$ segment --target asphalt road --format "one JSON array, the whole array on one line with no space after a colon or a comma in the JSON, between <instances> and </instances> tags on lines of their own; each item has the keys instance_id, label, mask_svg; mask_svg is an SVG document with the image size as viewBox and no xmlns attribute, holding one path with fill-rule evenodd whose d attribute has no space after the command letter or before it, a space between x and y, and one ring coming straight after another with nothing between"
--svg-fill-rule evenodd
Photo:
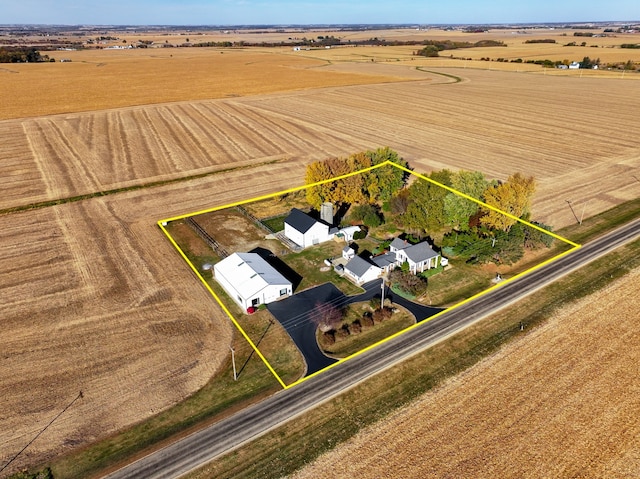
<instances>
[{"instance_id":1,"label":"asphalt road","mask_svg":"<svg viewBox=\"0 0 640 479\"><path fill-rule=\"evenodd\" d=\"M281 391L274 395L221 421L167 446L107 476L111 479L132 478L174 478L186 473L290 420L375 374L402 361L481 319L535 291L624 244L640 236L640 218L535 271L490 292L412 330L302 383L290 389Z\"/></svg>"}]
</instances>

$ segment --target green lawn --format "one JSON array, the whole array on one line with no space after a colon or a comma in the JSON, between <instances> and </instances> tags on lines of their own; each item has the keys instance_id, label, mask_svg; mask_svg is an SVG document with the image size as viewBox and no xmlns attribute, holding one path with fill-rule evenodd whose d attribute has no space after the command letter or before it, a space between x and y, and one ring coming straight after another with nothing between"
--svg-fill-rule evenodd
<instances>
[{"instance_id":1,"label":"green lawn","mask_svg":"<svg viewBox=\"0 0 640 479\"><path fill-rule=\"evenodd\" d=\"M321 270L327 268L323 261L326 259L340 257L346 243L332 241L328 241L319 245L308 248L298 253L291 253L280 258L303 278L301 283L297 289L298 292L327 282L333 282L341 291L347 295L359 294L363 292L361 288L334 272L332 268L326 272Z\"/></svg>"}]
</instances>

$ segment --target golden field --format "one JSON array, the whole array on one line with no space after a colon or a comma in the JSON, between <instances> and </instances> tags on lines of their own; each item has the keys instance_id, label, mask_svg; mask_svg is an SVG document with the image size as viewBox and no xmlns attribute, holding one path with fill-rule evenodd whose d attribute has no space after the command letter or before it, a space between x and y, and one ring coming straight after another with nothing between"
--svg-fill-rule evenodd
<instances>
[{"instance_id":1,"label":"golden field","mask_svg":"<svg viewBox=\"0 0 640 479\"><path fill-rule=\"evenodd\" d=\"M291 477L297 479L321 477L332 478L440 478L444 477L505 478L571 477L592 478L634 478L640 469L640 420L637 413L640 407L640 388L637 371L640 360L640 334L635 322L640 305L636 293L640 272L637 268L625 278L594 294L560 311L543 326L531 332L480 363L377 424L360 432L356 437L321 458Z\"/></svg>"},{"instance_id":2,"label":"golden field","mask_svg":"<svg viewBox=\"0 0 640 479\"><path fill-rule=\"evenodd\" d=\"M331 86L340 86L384 81L384 78L372 78L368 76L317 71L316 67L326 62L289 55L274 55L272 51L198 48L171 49L95 50L49 52L53 58L73 60L66 63L20 64L0 64L0 88L3 92L3 102L0 111L0 119L37 116L61 113L107 109L137 105L231 97Z\"/></svg>"},{"instance_id":3,"label":"golden field","mask_svg":"<svg viewBox=\"0 0 640 479\"><path fill-rule=\"evenodd\" d=\"M0 119L94 110L179 101L188 101L260 94L278 91L396 81L405 76L388 72L380 76L375 71L358 73L320 68L332 64L363 62L391 62L412 67L455 67L536 72L548 75L596 76L632 79L640 76L618 71L573 71L545 69L538 65L479 61L482 57L530 60L540 59L580 61L586 56L607 63L623 63L630 60L640 65L640 50L618 48L621 43L640 43L640 34L620 34L599 38L573 37L574 30L532 30L520 35L516 30L494 30L484 33L465 33L458 31L394 29L347 32L321 30L292 33L232 31L198 35L193 32L165 35L126 32L114 33L118 39L103 46L123 46L142 40L178 46L188 39L192 42L279 42L294 38L313 38L332 35L344 42L374 38L402 41L445 40L476 42L489 39L503 41L507 46L442 51L440 58L425 58L413 56L420 46L371 46L323 48L293 52L291 47L263 48L156 48L125 50L90 50L44 52L57 60L70 59L72 63L30 64L0 64L0 88L3 92L3 103L0 109ZM524 44L528 39L555 39L557 44ZM588 46L564 47L574 40L579 45L584 41ZM466 60L451 59L449 55Z\"/></svg>"},{"instance_id":4,"label":"golden field","mask_svg":"<svg viewBox=\"0 0 640 479\"><path fill-rule=\"evenodd\" d=\"M157 220L286 189L303 182L305 166L312 161L386 145L396 150L419 172L443 167L477 169L501 180L517 170L536 177L539 184L534 206L535 218L559 227L576 221L566 200L588 216L640 195L640 123L636 121L640 105L640 83L612 78L583 78L473 69L437 68L425 58L425 71L417 71L410 62L308 60L289 51L158 50L63 52L74 56L72 64L8 65L0 74L3 99L0 127L0 172L3 182L0 210L63 198L209 173L204 177L48 207L0 215L0 279L3 334L0 339L3 373L0 382L0 462L6 462L82 390L85 395L13 464L17 469L83 445L158 413L195 391L211 378L226 359L233 332L232 326L155 225ZM440 73L461 77L459 84Z\"/></svg>"}]
</instances>

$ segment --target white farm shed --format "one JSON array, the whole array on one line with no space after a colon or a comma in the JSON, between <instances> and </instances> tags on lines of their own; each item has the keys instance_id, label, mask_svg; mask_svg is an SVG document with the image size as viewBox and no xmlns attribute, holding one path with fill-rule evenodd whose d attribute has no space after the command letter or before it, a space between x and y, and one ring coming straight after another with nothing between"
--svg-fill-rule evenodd
<instances>
[{"instance_id":1,"label":"white farm shed","mask_svg":"<svg viewBox=\"0 0 640 479\"><path fill-rule=\"evenodd\" d=\"M285 220L284 225L284 232L285 236L298 245L304 248L331 240L337 230L331 227L326 223L315 219L297 208L293 208Z\"/></svg>"},{"instance_id":2,"label":"white farm shed","mask_svg":"<svg viewBox=\"0 0 640 479\"><path fill-rule=\"evenodd\" d=\"M266 304L292 294L292 283L287 279L257 253L234 253L213 266L215 278L236 303L246 310L250 307L256 307L261 304Z\"/></svg>"}]
</instances>

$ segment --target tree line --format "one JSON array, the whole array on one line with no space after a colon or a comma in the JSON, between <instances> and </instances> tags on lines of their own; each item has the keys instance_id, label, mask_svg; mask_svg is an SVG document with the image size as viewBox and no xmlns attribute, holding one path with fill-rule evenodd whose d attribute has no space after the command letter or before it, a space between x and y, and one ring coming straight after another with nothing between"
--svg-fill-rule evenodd
<instances>
[{"instance_id":1,"label":"tree line","mask_svg":"<svg viewBox=\"0 0 640 479\"><path fill-rule=\"evenodd\" d=\"M531 217L531 200L536 188L535 177L514 173L505 181L489 180L479 171L453 171L446 169L430 173L407 184L409 176L404 170L387 166L306 189L307 201L317 210L323 202L331 202L351 212L346 220L373 228L391 222L417 239L439 235L443 238L442 244L449 256L458 256L469 261L512 263L521 258L525 249L551 245L552 238L544 232L521 223L520 219L528 221ZM394 151L388 148L358 153L345 158L334 158L307 165L306 184L312 184L357 171L389 160L408 168L408 164ZM552 230L549 226L533 223L544 230Z\"/></svg>"},{"instance_id":2,"label":"tree line","mask_svg":"<svg viewBox=\"0 0 640 479\"><path fill-rule=\"evenodd\" d=\"M13 47L2 47L0 50L0 63L30 63L51 61L47 55L42 55L35 48Z\"/></svg>"},{"instance_id":3,"label":"tree line","mask_svg":"<svg viewBox=\"0 0 640 479\"><path fill-rule=\"evenodd\" d=\"M491 47L499 46L504 47L508 46L501 41L491 40L482 40L474 43L465 41L437 40L426 40L421 43L426 46L422 49L414 53L416 56L435 57L439 56L439 52L446 50L452 50L464 48Z\"/></svg>"}]
</instances>

